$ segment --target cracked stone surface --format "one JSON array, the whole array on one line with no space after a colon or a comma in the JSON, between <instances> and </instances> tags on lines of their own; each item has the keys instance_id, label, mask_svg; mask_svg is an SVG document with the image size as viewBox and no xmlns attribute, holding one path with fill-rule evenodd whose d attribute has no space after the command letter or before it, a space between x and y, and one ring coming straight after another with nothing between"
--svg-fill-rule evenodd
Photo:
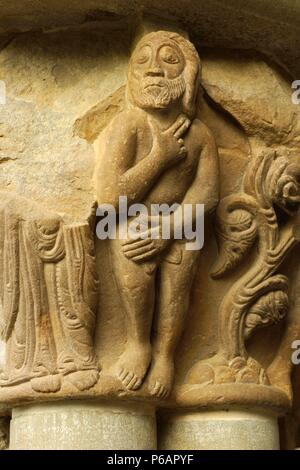
<instances>
[{"instance_id":1,"label":"cracked stone surface","mask_svg":"<svg viewBox=\"0 0 300 470\"><path fill-rule=\"evenodd\" d=\"M104 35L100 32L92 30L83 34L77 31L47 34L29 33L16 37L6 44L0 53L1 78L5 81L7 94L6 105L1 106L0 133L0 186L4 189L26 195L50 207L55 206L58 212L67 213L75 219L85 218L89 215L94 198L91 186L91 176L93 169L93 152L91 146L85 140L73 135L73 127L77 118L124 83L128 52L128 42L125 37L121 42L117 35L113 38Z\"/></svg>"}]
</instances>

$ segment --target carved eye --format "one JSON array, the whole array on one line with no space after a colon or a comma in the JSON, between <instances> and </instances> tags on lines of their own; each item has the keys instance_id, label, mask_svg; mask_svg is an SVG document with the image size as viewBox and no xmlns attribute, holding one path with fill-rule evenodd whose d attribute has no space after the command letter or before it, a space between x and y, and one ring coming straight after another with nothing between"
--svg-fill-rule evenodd
<instances>
[{"instance_id":1,"label":"carved eye","mask_svg":"<svg viewBox=\"0 0 300 470\"><path fill-rule=\"evenodd\" d=\"M180 62L180 58L176 51L172 48L168 46L161 48L160 55L161 59L166 63L171 64L179 64Z\"/></svg>"},{"instance_id":2,"label":"carved eye","mask_svg":"<svg viewBox=\"0 0 300 470\"><path fill-rule=\"evenodd\" d=\"M163 58L165 62L172 64L176 64L179 63L179 58L173 55L169 55Z\"/></svg>"},{"instance_id":3,"label":"carved eye","mask_svg":"<svg viewBox=\"0 0 300 470\"><path fill-rule=\"evenodd\" d=\"M151 49L147 46L143 46L138 52L136 56L135 61L138 64L143 64L147 62L150 59L151 55Z\"/></svg>"},{"instance_id":4,"label":"carved eye","mask_svg":"<svg viewBox=\"0 0 300 470\"><path fill-rule=\"evenodd\" d=\"M137 63L139 64L143 64L147 62L148 58L146 55L141 55L143 56L139 56L137 59Z\"/></svg>"},{"instance_id":5,"label":"carved eye","mask_svg":"<svg viewBox=\"0 0 300 470\"><path fill-rule=\"evenodd\" d=\"M178 64L180 62L179 57L175 55L169 54L170 55L165 55L162 57L164 61L165 62L171 64Z\"/></svg>"}]
</instances>

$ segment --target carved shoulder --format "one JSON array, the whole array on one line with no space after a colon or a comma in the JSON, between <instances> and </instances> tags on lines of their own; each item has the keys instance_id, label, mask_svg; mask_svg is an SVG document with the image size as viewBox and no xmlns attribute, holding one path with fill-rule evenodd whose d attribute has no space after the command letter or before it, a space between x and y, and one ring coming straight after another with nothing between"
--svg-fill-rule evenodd
<instances>
[{"instance_id":1,"label":"carved shoulder","mask_svg":"<svg viewBox=\"0 0 300 470\"><path fill-rule=\"evenodd\" d=\"M145 119L141 112L131 109L126 109L116 115L94 143L94 147L98 162L99 158L105 154L105 160L109 159L110 160L115 158L119 159L120 154L126 155L126 149L132 149L135 143L138 127L142 125L142 123Z\"/></svg>"},{"instance_id":2,"label":"carved shoulder","mask_svg":"<svg viewBox=\"0 0 300 470\"><path fill-rule=\"evenodd\" d=\"M191 129L192 135L195 135L195 137L201 149L202 149L207 146L216 148L216 144L214 136L212 132L207 125L202 122L201 120L197 119L195 119L192 124Z\"/></svg>"},{"instance_id":3,"label":"carved shoulder","mask_svg":"<svg viewBox=\"0 0 300 470\"><path fill-rule=\"evenodd\" d=\"M112 135L115 137L123 138L125 136L129 136L135 134L139 126L143 125L145 118L144 114L141 110L135 109L126 109L115 116L110 123L106 129L106 136L109 136L110 139Z\"/></svg>"}]
</instances>

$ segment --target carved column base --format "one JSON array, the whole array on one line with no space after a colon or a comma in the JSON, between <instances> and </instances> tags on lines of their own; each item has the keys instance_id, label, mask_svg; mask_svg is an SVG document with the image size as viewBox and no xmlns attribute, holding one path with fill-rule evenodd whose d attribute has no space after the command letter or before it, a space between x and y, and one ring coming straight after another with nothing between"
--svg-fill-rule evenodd
<instances>
[{"instance_id":1,"label":"carved column base","mask_svg":"<svg viewBox=\"0 0 300 470\"><path fill-rule=\"evenodd\" d=\"M163 450L273 450L279 450L279 435L277 419L275 415L254 411L245 411L231 410L229 411L211 411L172 413L165 414L162 418L160 423L159 448Z\"/></svg>"},{"instance_id":2,"label":"carved column base","mask_svg":"<svg viewBox=\"0 0 300 470\"><path fill-rule=\"evenodd\" d=\"M70 401L70 402L47 403L21 407L13 409L10 436L10 450L17 450L152 450L156 450L156 427L155 412L153 408L147 405L120 403L116 404L107 402Z\"/></svg>"}]
</instances>

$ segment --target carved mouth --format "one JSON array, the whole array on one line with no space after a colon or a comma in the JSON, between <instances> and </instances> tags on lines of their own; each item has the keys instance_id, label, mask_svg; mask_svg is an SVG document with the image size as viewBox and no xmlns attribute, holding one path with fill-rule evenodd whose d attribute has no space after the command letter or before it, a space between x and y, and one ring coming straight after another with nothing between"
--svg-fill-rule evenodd
<instances>
[{"instance_id":1,"label":"carved mouth","mask_svg":"<svg viewBox=\"0 0 300 470\"><path fill-rule=\"evenodd\" d=\"M160 89L164 87L164 85L160 84L152 83L154 84L149 84L144 87L145 89L154 88L154 89L158 88Z\"/></svg>"}]
</instances>

